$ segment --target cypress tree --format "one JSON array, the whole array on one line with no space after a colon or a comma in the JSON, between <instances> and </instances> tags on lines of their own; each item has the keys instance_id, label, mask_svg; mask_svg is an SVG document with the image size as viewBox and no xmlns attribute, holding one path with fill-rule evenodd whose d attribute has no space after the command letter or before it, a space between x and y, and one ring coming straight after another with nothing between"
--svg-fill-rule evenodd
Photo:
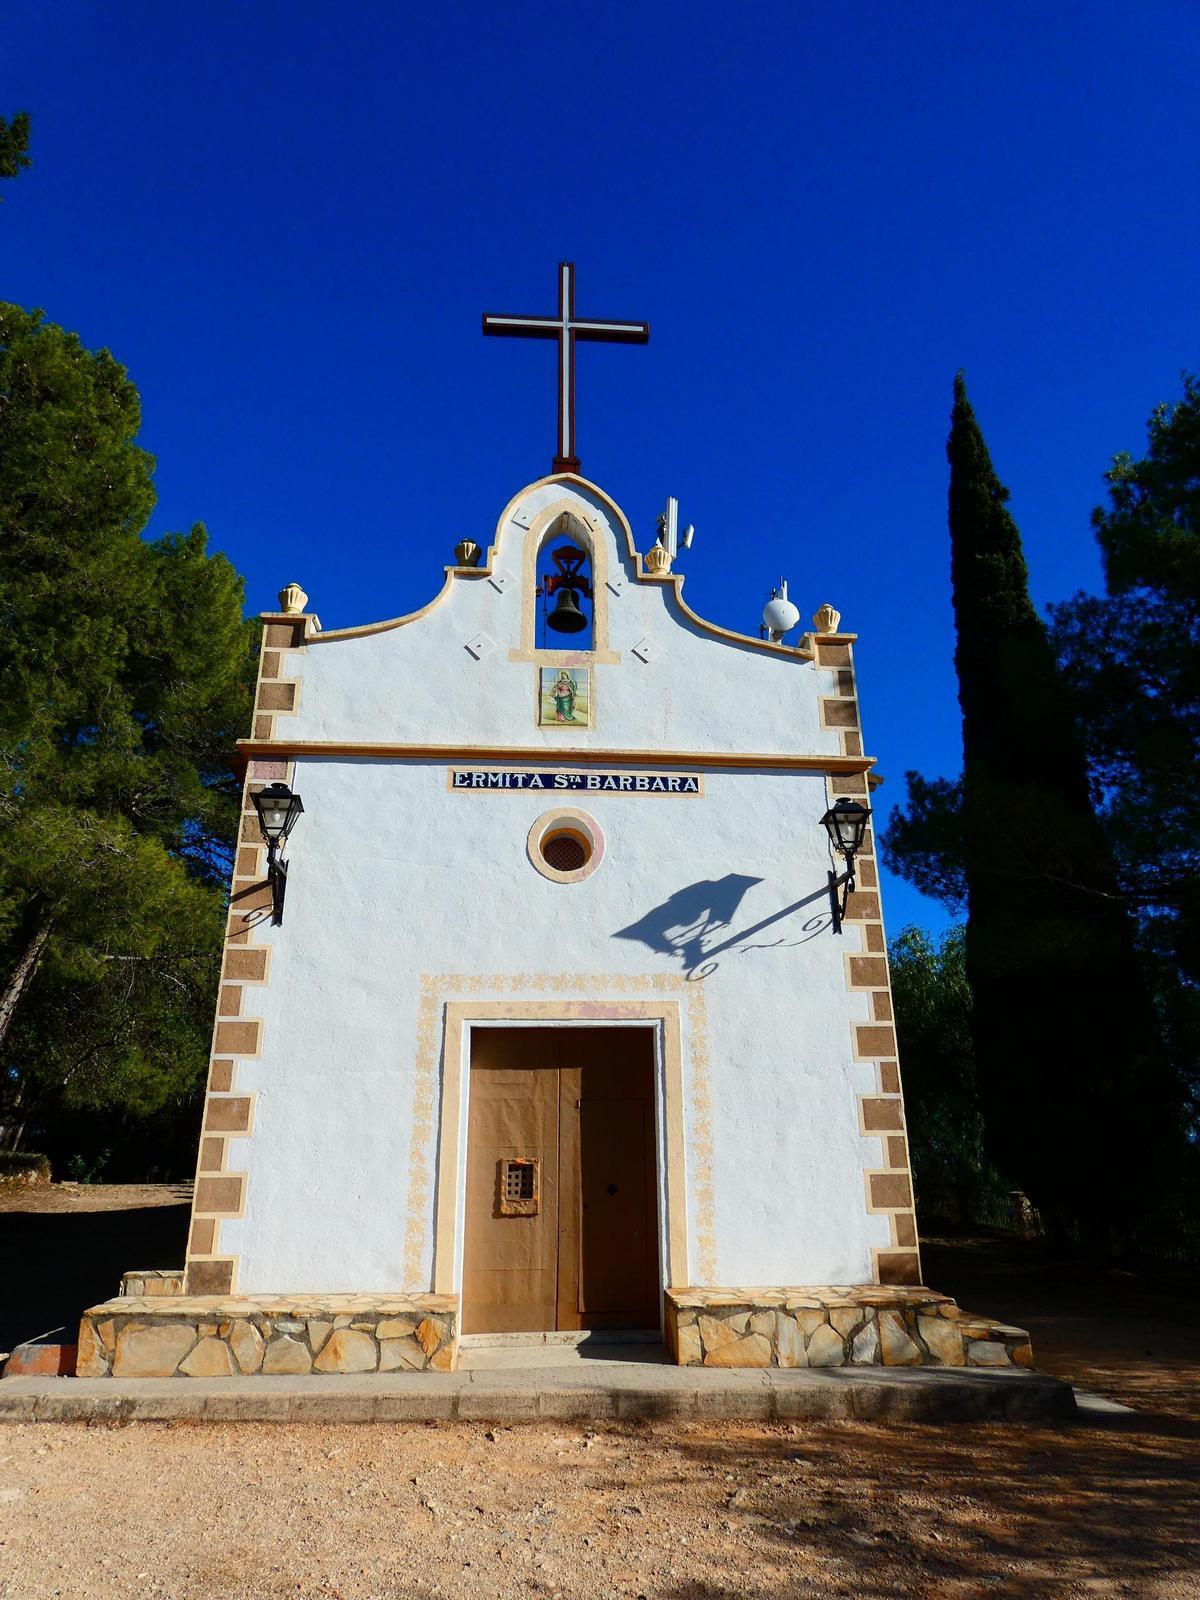
<instances>
[{"instance_id":1,"label":"cypress tree","mask_svg":"<svg viewBox=\"0 0 1200 1600\"><path fill-rule=\"evenodd\" d=\"M1156 1017L1139 961L1113 858L1092 806L1083 747L1049 640L1031 602L1021 541L959 373L947 450L950 467L949 508L957 671L963 723L962 828L968 911L966 967L974 998L972 1024L978 1079L993 1161L1025 1189L1057 1228L1075 1221L1088 1241L1109 1249L1143 1211L1167 1171L1179 1124L1171 1079L1159 1052Z\"/></svg>"}]
</instances>

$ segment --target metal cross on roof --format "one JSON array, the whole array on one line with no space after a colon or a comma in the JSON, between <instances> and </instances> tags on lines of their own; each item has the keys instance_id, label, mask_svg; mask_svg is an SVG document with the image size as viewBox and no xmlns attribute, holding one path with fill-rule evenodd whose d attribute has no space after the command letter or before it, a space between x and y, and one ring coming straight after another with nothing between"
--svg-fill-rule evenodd
<instances>
[{"instance_id":1,"label":"metal cross on roof","mask_svg":"<svg viewBox=\"0 0 1200 1600\"><path fill-rule=\"evenodd\" d=\"M574 291L574 263L564 261L558 268L558 315L553 317L530 317L484 313L482 321L483 334L558 340L558 451L553 463L553 472L579 473L580 463L575 448L575 371L574 348L577 339L588 341L645 344L649 338L649 323L577 318L575 314Z\"/></svg>"}]
</instances>

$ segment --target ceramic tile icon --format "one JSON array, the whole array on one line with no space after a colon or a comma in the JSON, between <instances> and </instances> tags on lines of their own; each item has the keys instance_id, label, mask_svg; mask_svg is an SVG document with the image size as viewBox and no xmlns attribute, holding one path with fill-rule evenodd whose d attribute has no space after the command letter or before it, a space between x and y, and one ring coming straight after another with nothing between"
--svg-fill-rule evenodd
<instances>
[{"instance_id":1,"label":"ceramic tile icon","mask_svg":"<svg viewBox=\"0 0 1200 1600\"><path fill-rule=\"evenodd\" d=\"M540 726L565 726L588 727L591 723L591 701L590 668L578 666L562 667L539 667L539 695L538 722Z\"/></svg>"}]
</instances>

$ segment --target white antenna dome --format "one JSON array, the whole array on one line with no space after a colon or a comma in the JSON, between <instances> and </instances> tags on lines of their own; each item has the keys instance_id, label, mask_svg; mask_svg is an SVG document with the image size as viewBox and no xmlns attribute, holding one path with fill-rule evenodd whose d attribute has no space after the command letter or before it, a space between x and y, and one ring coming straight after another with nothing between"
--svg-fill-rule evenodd
<instances>
[{"instance_id":1,"label":"white antenna dome","mask_svg":"<svg viewBox=\"0 0 1200 1600\"><path fill-rule=\"evenodd\" d=\"M763 624L768 629L773 640L778 641L786 633L797 625L800 619L800 611L787 597L788 592L786 580L781 579L779 588L768 602L763 611Z\"/></svg>"}]
</instances>

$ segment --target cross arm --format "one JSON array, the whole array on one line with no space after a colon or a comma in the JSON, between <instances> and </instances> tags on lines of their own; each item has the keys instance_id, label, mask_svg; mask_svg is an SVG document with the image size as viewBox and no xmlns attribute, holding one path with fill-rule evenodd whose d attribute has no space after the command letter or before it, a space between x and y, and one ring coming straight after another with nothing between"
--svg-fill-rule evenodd
<instances>
[{"instance_id":1,"label":"cross arm","mask_svg":"<svg viewBox=\"0 0 1200 1600\"><path fill-rule=\"evenodd\" d=\"M556 339L563 333L560 320L485 313L482 320L482 334L497 336L514 336L547 339Z\"/></svg>"},{"instance_id":2,"label":"cross arm","mask_svg":"<svg viewBox=\"0 0 1200 1600\"><path fill-rule=\"evenodd\" d=\"M594 319L571 321L570 328L578 341L615 342L635 344L647 344L651 332L648 323L607 322Z\"/></svg>"}]
</instances>

